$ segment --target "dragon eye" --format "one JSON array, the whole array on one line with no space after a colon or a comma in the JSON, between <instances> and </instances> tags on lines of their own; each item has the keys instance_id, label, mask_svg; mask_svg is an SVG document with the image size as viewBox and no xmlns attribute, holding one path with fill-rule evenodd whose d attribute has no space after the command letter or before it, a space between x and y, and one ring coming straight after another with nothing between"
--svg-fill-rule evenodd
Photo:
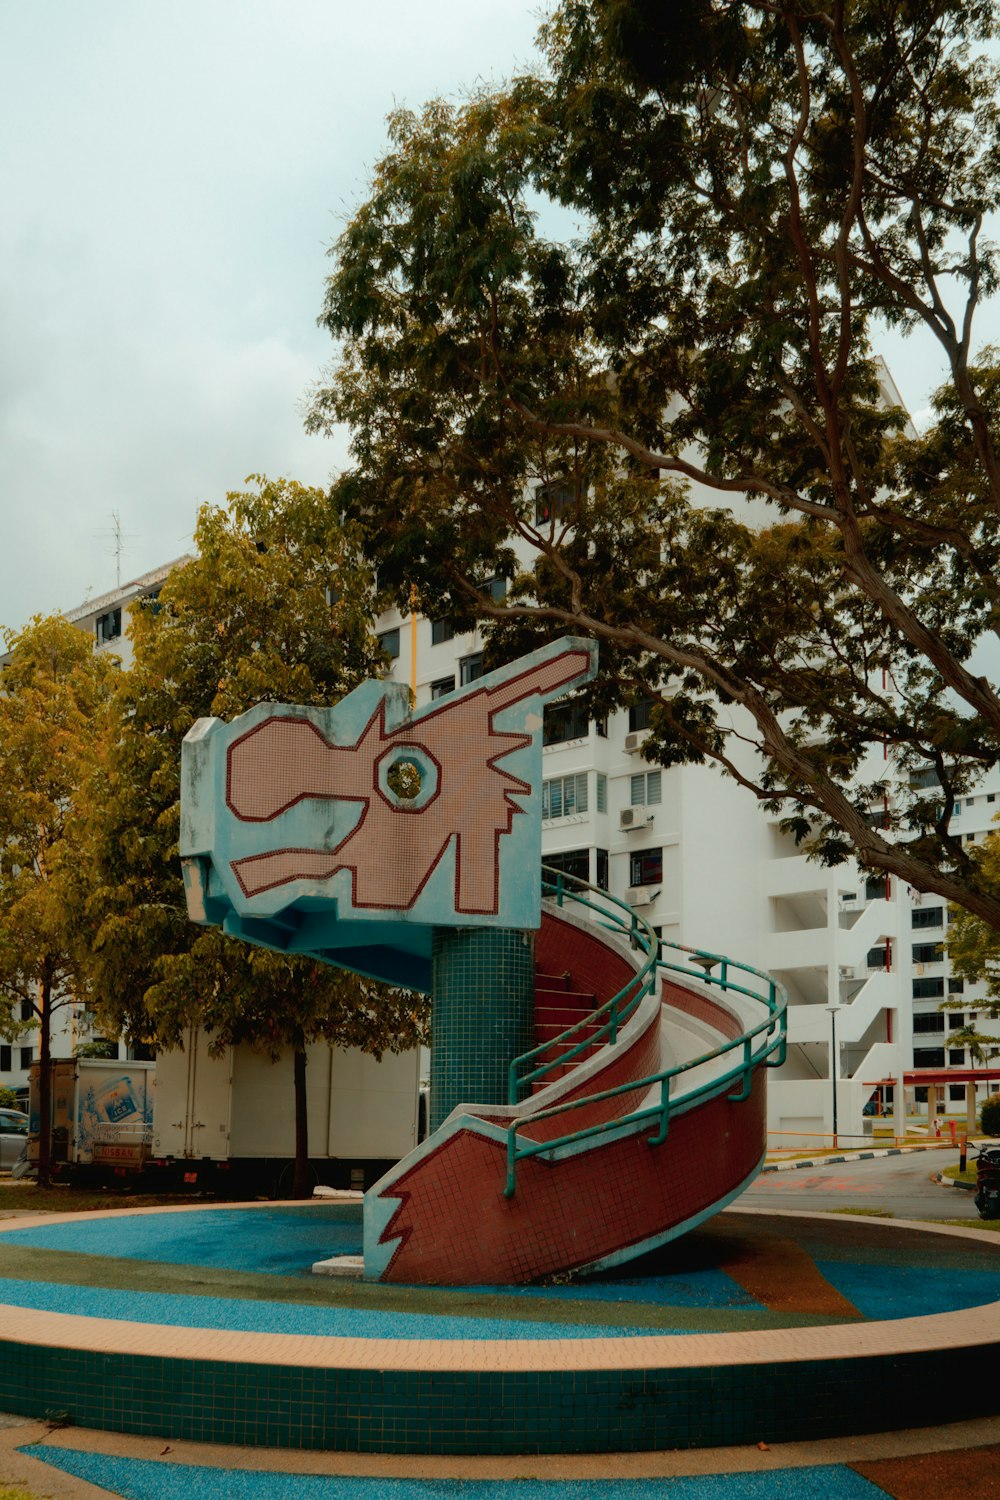
<instances>
[{"instance_id":1,"label":"dragon eye","mask_svg":"<svg viewBox=\"0 0 1000 1500\"><path fill-rule=\"evenodd\" d=\"M376 764L376 785L383 800L396 810L409 813L420 813L435 798L439 790L440 768L435 758L422 747L411 744L402 744L391 747Z\"/></svg>"},{"instance_id":2,"label":"dragon eye","mask_svg":"<svg viewBox=\"0 0 1000 1500\"><path fill-rule=\"evenodd\" d=\"M401 758L394 761L386 773L386 786L400 801L413 801L420 793L424 779L420 766L413 759Z\"/></svg>"}]
</instances>

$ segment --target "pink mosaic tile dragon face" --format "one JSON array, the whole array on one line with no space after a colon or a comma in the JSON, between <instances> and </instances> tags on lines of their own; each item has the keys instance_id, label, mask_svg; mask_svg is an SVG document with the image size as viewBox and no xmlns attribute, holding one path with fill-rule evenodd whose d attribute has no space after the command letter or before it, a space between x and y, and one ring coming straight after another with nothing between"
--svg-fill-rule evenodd
<instances>
[{"instance_id":1,"label":"pink mosaic tile dragon face","mask_svg":"<svg viewBox=\"0 0 1000 1500\"><path fill-rule=\"evenodd\" d=\"M309 719L285 715L267 718L228 745L225 781L227 807L240 823L268 823L306 798L358 803L361 816L334 848L281 847L231 861L232 870L247 899L297 880L323 881L342 871L351 872L354 908L410 910L453 839L455 843L455 913L491 915L499 910L499 841L525 809L518 801L538 790L497 763L530 743L542 728L540 714L532 722L528 711L593 674L593 651L581 643L502 681L495 673L475 688L426 709L393 730L386 730L384 699L352 745L331 743ZM498 729L496 715L521 703L523 732ZM401 766L410 782L404 793L391 773Z\"/></svg>"}]
</instances>

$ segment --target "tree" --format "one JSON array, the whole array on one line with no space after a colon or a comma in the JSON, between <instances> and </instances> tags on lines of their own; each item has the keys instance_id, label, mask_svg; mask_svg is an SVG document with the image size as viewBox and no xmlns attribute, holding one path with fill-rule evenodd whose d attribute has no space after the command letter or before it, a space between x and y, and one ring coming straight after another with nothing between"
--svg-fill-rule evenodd
<instances>
[{"instance_id":1,"label":"tree","mask_svg":"<svg viewBox=\"0 0 1000 1500\"><path fill-rule=\"evenodd\" d=\"M993 1035L978 1032L975 1027L968 1025L948 1033L948 1047L953 1048L968 1048L973 1065L986 1063L1000 1051L1000 1038Z\"/></svg>"},{"instance_id":2,"label":"tree","mask_svg":"<svg viewBox=\"0 0 1000 1500\"><path fill-rule=\"evenodd\" d=\"M53 1014L76 1000L82 991L85 956L81 935L88 871L82 799L99 751L104 711L111 691L113 664L95 653L93 641L61 617L35 618L21 632L5 634L10 658L0 673L0 1032L9 1039L23 1031L28 1018L37 1022L39 1038L39 1185L48 1186L51 1162L50 1058Z\"/></svg>"},{"instance_id":3,"label":"tree","mask_svg":"<svg viewBox=\"0 0 1000 1500\"><path fill-rule=\"evenodd\" d=\"M991 1019L1000 1019L1000 932L991 924L964 908L956 906L951 908L945 948L954 974L971 983L986 982L986 995L976 1002L977 1009L984 1009ZM976 867L980 884L995 891L1000 891L1000 835L992 833L970 853ZM957 998L950 1003L953 1009L966 1003Z\"/></svg>"},{"instance_id":4,"label":"tree","mask_svg":"<svg viewBox=\"0 0 1000 1500\"><path fill-rule=\"evenodd\" d=\"M117 726L101 774L92 785L92 828L101 880L91 902L93 1007L101 1022L135 1040L177 1046L190 1025L206 1027L218 1048L245 1041L275 1057L286 1047L294 1051L296 1088L296 1195L308 1194L305 1089L306 1045L318 1039L375 1053L408 1048L421 1039L426 1011L422 999L307 960L255 948L188 921L178 858L181 739L199 716L231 717L262 701L327 704L384 668L384 659L370 630L372 578L349 532L335 523L323 493L288 481L260 479L253 490L228 496L227 508L203 507L195 533L198 557L171 574L154 602L134 608L130 628L135 660L114 695Z\"/></svg>"},{"instance_id":5,"label":"tree","mask_svg":"<svg viewBox=\"0 0 1000 1500\"><path fill-rule=\"evenodd\" d=\"M655 702L646 756L663 764L711 760L784 820L804 849L832 865L848 857L961 905L1000 927L1000 899L952 827L952 804L1000 756L1000 693L970 657L1000 623L1000 359L972 344L977 307L997 287L997 255L984 230L1000 194L1000 113L995 109L996 71L982 47L996 32L988 0L682 0L670 8L629 0L564 0L541 32L547 67L505 89L390 117L391 149L337 243L321 320L338 342L337 360L310 396L310 428L350 424L353 465L333 486L336 507L363 527L383 584L429 611L490 622L494 656L568 628L601 640L603 672L594 707L648 696ZM915 433L874 350L880 326L929 332L946 371L929 432ZM572 242L542 235L557 209L577 221ZM511 583L503 604L483 584L499 573Z\"/></svg>"}]
</instances>

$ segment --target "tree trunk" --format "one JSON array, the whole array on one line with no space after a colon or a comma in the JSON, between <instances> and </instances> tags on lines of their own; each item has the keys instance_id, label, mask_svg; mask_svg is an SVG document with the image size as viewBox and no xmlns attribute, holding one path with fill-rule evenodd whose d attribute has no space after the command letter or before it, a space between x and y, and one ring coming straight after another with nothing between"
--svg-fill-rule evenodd
<instances>
[{"instance_id":1,"label":"tree trunk","mask_svg":"<svg viewBox=\"0 0 1000 1500\"><path fill-rule=\"evenodd\" d=\"M310 1178L306 1078L306 1053L303 1045L297 1045L294 1050L295 1128L295 1157L292 1187L292 1198L301 1199L311 1197L312 1183Z\"/></svg>"},{"instance_id":2,"label":"tree trunk","mask_svg":"<svg viewBox=\"0 0 1000 1500\"><path fill-rule=\"evenodd\" d=\"M43 968L43 976L40 982L39 1005L39 1068L38 1091L39 1121L39 1150L37 1168L37 1185L42 1188L49 1188L51 1179L52 1093L51 1062L51 978L47 963Z\"/></svg>"}]
</instances>

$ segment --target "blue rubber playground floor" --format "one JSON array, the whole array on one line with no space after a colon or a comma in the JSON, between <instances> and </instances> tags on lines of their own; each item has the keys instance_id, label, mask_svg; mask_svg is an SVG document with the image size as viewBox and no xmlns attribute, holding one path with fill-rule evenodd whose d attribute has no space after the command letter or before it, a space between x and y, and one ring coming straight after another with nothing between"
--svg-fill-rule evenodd
<instances>
[{"instance_id":1,"label":"blue rubber playground floor","mask_svg":"<svg viewBox=\"0 0 1000 1500\"><path fill-rule=\"evenodd\" d=\"M767 1218L730 1212L619 1272L547 1286L459 1288L379 1286L312 1276L313 1261L360 1251L360 1209L354 1205L314 1203L297 1206L257 1206L82 1217L61 1224L41 1223L0 1232L0 1302L98 1317L221 1329L394 1338L550 1339L694 1332L886 1319L950 1311L1000 1300L998 1245L902 1230L889 1224ZM890 1494L905 1500L931 1492L895 1484L888 1464L854 1462L782 1468L779 1450L767 1454L768 1470L649 1478L412 1478L295 1473L183 1463L178 1457L96 1452L46 1441L19 1451L126 1500L646 1500L870 1500ZM934 1494L993 1495L970 1482L980 1460L973 1452L937 1455L941 1463L973 1466L940 1471ZM983 1459L995 1475L1000 1453Z\"/></svg>"},{"instance_id":2,"label":"blue rubber playground floor","mask_svg":"<svg viewBox=\"0 0 1000 1500\"><path fill-rule=\"evenodd\" d=\"M337 1477L212 1468L131 1459L40 1445L20 1450L128 1500L874 1500L887 1492L846 1466L832 1465L779 1470L768 1474L735 1473L650 1479L618 1480L603 1478L577 1480L496 1479L393 1479L382 1476Z\"/></svg>"},{"instance_id":3,"label":"blue rubber playground floor","mask_svg":"<svg viewBox=\"0 0 1000 1500\"><path fill-rule=\"evenodd\" d=\"M313 1261L361 1251L360 1205L315 1202L298 1206L260 1206L82 1217L59 1224L37 1224L0 1233L0 1301L36 1309L179 1326L356 1337L498 1339L629 1336L906 1317L959 1310L1000 1299L1000 1269L995 1246L936 1237L932 1255L926 1237L874 1224L859 1235L855 1224L755 1220L752 1216L727 1215L617 1273L533 1287L410 1288L370 1286L311 1275Z\"/></svg>"}]
</instances>

